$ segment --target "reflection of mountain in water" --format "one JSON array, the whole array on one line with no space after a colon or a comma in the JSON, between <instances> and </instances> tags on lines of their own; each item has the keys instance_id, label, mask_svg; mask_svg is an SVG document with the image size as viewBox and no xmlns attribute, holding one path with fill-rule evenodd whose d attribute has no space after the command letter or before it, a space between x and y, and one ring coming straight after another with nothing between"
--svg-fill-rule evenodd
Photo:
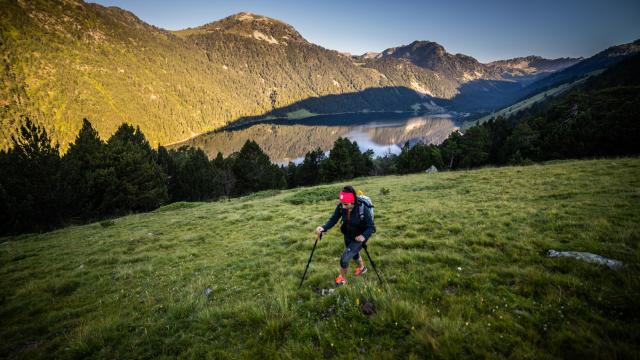
<instances>
[{"instance_id":1,"label":"reflection of mountain in water","mask_svg":"<svg viewBox=\"0 0 640 360\"><path fill-rule=\"evenodd\" d=\"M422 116L409 118L406 122L400 124L396 123L378 124L367 125L363 126L363 130L374 143L380 145L385 145L396 144L401 146L408 141L412 144L419 141L427 143L440 144L446 139L453 130L457 128L453 121L450 117L433 117Z\"/></svg>"},{"instance_id":2,"label":"reflection of mountain in water","mask_svg":"<svg viewBox=\"0 0 640 360\"><path fill-rule=\"evenodd\" d=\"M337 125L331 121L321 120L314 122L305 121L306 124L262 123L241 129L210 133L173 146L189 145L203 149L211 159L220 151L225 157L239 150L247 139L255 140L274 162L284 163L302 156L309 151L314 150L318 147L326 151L331 149L335 140L339 137L347 137L358 142L361 150L372 149L378 155L382 155L388 151L395 153L400 152L400 147L406 142L414 143L418 141L438 144L445 140L450 133L458 127L450 116L415 116L417 117L394 118L390 120L378 120L356 125Z\"/></svg>"}]
</instances>

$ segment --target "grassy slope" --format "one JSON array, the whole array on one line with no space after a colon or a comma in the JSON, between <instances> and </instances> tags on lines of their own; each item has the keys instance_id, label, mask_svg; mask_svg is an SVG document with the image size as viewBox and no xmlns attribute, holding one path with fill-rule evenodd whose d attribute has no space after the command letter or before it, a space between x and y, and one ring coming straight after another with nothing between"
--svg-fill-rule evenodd
<instances>
[{"instance_id":1,"label":"grassy slope","mask_svg":"<svg viewBox=\"0 0 640 360\"><path fill-rule=\"evenodd\" d=\"M184 356L316 358L325 356L364 357L502 357L635 357L639 350L640 253L640 158L610 160L557 162L539 166L482 169L475 171L359 179L353 183L374 197L378 230L369 247L388 284L378 285L373 271L327 297L316 296L312 288L331 286L343 244L335 228L319 244L303 290L296 289L312 245L312 230L328 217L335 204L336 185L260 194L227 202L173 204L147 214L134 215L99 224L71 227L50 233L0 239L0 357L39 358L87 356L98 358L163 357ZM592 252L625 261L628 266L620 272L570 259L549 259L543 255L549 248ZM357 304L370 299L378 309L370 318L362 314ZM392 190L388 196L379 195L382 187ZM202 293L208 287L214 291L208 299Z\"/></svg>"},{"instance_id":2,"label":"grassy slope","mask_svg":"<svg viewBox=\"0 0 640 360\"><path fill-rule=\"evenodd\" d=\"M469 121L463 124L462 128L467 129L477 123L483 123L488 121L492 118L496 118L500 116L507 118L521 111L529 108L539 102L546 100L548 95L549 96L557 97L569 90L573 89L577 85L584 83L589 77L602 73L602 70L597 70L579 79L569 83L564 83L556 87L536 94L528 98L511 105L493 113L475 120Z\"/></svg>"}]
</instances>

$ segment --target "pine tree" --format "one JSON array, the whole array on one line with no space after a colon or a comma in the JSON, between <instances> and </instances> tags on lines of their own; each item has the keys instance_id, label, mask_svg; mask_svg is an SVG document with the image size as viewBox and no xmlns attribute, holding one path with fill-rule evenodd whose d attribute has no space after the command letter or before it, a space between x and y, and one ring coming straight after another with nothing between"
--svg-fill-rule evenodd
<instances>
[{"instance_id":1,"label":"pine tree","mask_svg":"<svg viewBox=\"0 0 640 360\"><path fill-rule=\"evenodd\" d=\"M305 157L302 163L299 167L297 171L297 180L298 184L304 186L308 186L317 184L320 180L320 169L322 161L325 159L325 155L323 151L318 147L316 150L305 153Z\"/></svg>"},{"instance_id":2,"label":"pine tree","mask_svg":"<svg viewBox=\"0 0 640 360\"><path fill-rule=\"evenodd\" d=\"M400 153L396 159L396 168L399 174L406 174L411 172L411 162L410 155L411 147L409 142L407 140L403 146Z\"/></svg>"},{"instance_id":3,"label":"pine tree","mask_svg":"<svg viewBox=\"0 0 640 360\"><path fill-rule=\"evenodd\" d=\"M139 128L135 129L127 124L123 124L110 138L107 142L107 158L108 168L99 175L104 182L102 186L106 187L106 193L100 206L100 211L104 214L111 215L124 214L130 212L147 211L152 210L167 202L168 196L165 175L160 167L154 160L154 155L146 139Z\"/></svg>"},{"instance_id":4,"label":"pine tree","mask_svg":"<svg viewBox=\"0 0 640 360\"><path fill-rule=\"evenodd\" d=\"M29 118L25 118L18 135L12 137L13 148L7 152L0 152L0 170L3 175L0 179L0 199L3 203L1 218L0 233L4 234L48 230L61 225L64 219L61 177L61 163L58 149L58 145L53 146L45 130L32 122Z\"/></svg>"},{"instance_id":5,"label":"pine tree","mask_svg":"<svg viewBox=\"0 0 640 360\"><path fill-rule=\"evenodd\" d=\"M290 161L284 170L286 174L286 177L288 188L293 188L298 186L298 173L299 167L294 163Z\"/></svg>"},{"instance_id":6,"label":"pine tree","mask_svg":"<svg viewBox=\"0 0 640 360\"><path fill-rule=\"evenodd\" d=\"M457 168L462 154L461 141L462 143L462 134L456 130L450 134L448 138L439 146L443 160L445 164L449 169L453 169Z\"/></svg>"},{"instance_id":7,"label":"pine tree","mask_svg":"<svg viewBox=\"0 0 640 360\"><path fill-rule=\"evenodd\" d=\"M236 178L236 195L242 195L254 192L277 187L281 184L275 184L276 179L271 163L267 155L261 149L255 141L247 140L241 149L236 158L233 165L233 171Z\"/></svg>"},{"instance_id":8,"label":"pine tree","mask_svg":"<svg viewBox=\"0 0 640 360\"><path fill-rule=\"evenodd\" d=\"M488 129L490 137L490 146L488 163L500 165L506 164L507 160L507 152L506 143L508 138L512 132L512 128L508 121L502 117L498 117L497 119L490 121L482 125Z\"/></svg>"},{"instance_id":9,"label":"pine tree","mask_svg":"<svg viewBox=\"0 0 640 360\"><path fill-rule=\"evenodd\" d=\"M538 150L538 144L539 134L531 127L527 121L517 124L511 135L507 140L507 146L511 155L509 162L513 164L521 163L525 160L537 160Z\"/></svg>"},{"instance_id":10,"label":"pine tree","mask_svg":"<svg viewBox=\"0 0 640 360\"><path fill-rule=\"evenodd\" d=\"M234 173L234 164L239 153L233 153L224 160L222 153L218 152L217 156L212 162L214 166L220 177L222 185L222 194L228 198L234 194L236 190L237 179Z\"/></svg>"},{"instance_id":11,"label":"pine tree","mask_svg":"<svg viewBox=\"0 0 640 360\"><path fill-rule=\"evenodd\" d=\"M325 167L325 176L328 181L350 179L355 176L355 172L354 161L353 157L354 152L352 148L353 144L346 138L339 137L334 143L334 145L330 152L329 157L330 162Z\"/></svg>"},{"instance_id":12,"label":"pine tree","mask_svg":"<svg viewBox=\"0 0 640 360\"><path fill-rule=\"evenodd\" d=\"M174 168L170 175L172 180L170 183L169 193L172 201L200 201L204 200L215 199L220 196L222 187L221 180L217 175L213 165L208 159L203 150L185 146L177 150L173 150L169 153L174 164Z\"/></svg>"},{"instance_id":13,"label":"pine tree","mask_svg":"<svg viewBox=\"0 0 640 360\"><path fill-rule=\"evenodd\" d=\"M74 143L70 144L69 149L62 159L68 203L67 208L70 217L86 220L96 218L100 216L97 209L103 200L105 189L96 185L104 183L96 178L99 170L107 167L105 145L89 121L84 118L82 127Z\"/></svg>"},{"instance_id":14,"label":"pine tree","mask_svg":"<svg viewBox=\"0 0 640 360\"><path fill-rule=\"evenodd\" d=\"M356 142L354 140L352 150L352 156L355 160L354 165L354 177L368 176L373 174L374 168L373 159L374 151L370 149L364 152L365 153L360 152L359 148Z\"/></svg>"},{"instance_id":15,"label":"pine tree","mask_svg":"<svg viewBox=\"0 0 640 360\"><path fill-rule=\"evenodd\" d=\"M474 126L469 128L462 139L461 145L462 155L460 161L460 166L464 168L468 168L480 166L486 164L489 157L490 145L489 134L486 128L481 126Z\"/></svg>"},{"instance_id":16,"label":"pine tree","mask_svg":"<svg viewBox=\"0 0 640 360\"><path fill-rule=\"evenodd\" d=\"M271 170L273 175L272 182L272 188L277 189L287 189L288 186L286 169L284 167L280 167L272 163Z\"/></svg>"},{"instance_id":17,"label":"pine tree","mask_svg":"<svg viewBox=\"0 0 640 360\"><path fill-rule=\"evenodd\" d=\"M374 171L375 175L386 175L393 174L397 173L397 161L398 155L394 154L388 151L382 156L378 157L374 160Z\"/></svg>"}]
</instances>

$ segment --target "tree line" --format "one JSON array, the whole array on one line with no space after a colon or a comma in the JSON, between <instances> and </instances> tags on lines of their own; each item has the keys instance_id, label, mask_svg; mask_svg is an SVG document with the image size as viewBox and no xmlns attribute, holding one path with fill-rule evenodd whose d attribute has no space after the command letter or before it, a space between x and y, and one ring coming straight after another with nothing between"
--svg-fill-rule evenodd
<instances>
[{"instance_id":1,"label":"tree line","mask_svg":"<svg viewBox=\"0 0 640 360\"><path fill-rule=\"evenodd\" d=\"M273 164L255 142L248 140L240 151L224 159L221 154L210 161L202 150L187 147L169 150L163 147L153 150L141 130L123 123L106 142L102 141L89 121L85 119L82 128L64 156L60 156L59 145L53 145L46 131L27 118L20 129L20 133L12 138L13 148L0 152L0 234L4 235L35 231L47 231L66 224L83 223L138 212L150 211L170 202L216 200L222 197L239 196L266 189L287 187L285 175L281 168Z\"/></svg>"}]
</instances>

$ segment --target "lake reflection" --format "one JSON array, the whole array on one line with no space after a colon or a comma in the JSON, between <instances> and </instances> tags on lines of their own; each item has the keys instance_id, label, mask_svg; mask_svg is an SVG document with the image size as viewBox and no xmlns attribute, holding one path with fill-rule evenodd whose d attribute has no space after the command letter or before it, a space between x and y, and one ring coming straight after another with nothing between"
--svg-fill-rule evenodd
<instances>
[{"instance_id":1,"label":"lake reflection","mask_svg":"<svg viewBox=\"0 0 640 360\"><path fill-rule=\"evenodd\" d=\"M426 143L439 144L445 140L451 132L458 128L450 116L417 116L408 118L402 121L389 121L381 122L377 121L362 125L356 126L345 136L356 141L362 151L372 149L377 156L390 152L396 154L400 152L403 145L407 142L413 144L419 141Z\"/></svg>"},{"instance_id":2,"label":"lake reflection","mask_svg":"<svg viewBox=\"0 0 640 360\"><path fill-rule=\"evenodd\" d=\"M347 116L325 116L293 121L280 120L267 123L261 123L238 129L215 132L202 135L171 147L175 148L184 144L202 148L211 159L219 152L226 156L240 149L247 139L255 140L269 156L272 161L278 163L299 162L307 152L320 148L325 151L329 151L338 137L345 137L357 142L362 152L372 148L377 157L389 152L398 154L403 144L407 142L413 144L419 141L426 143L439 144L447 138L450 133L458 128L454 118L447 114L423 116L410 116L394 114L374 117L370 116L351 119Z\"/></svg>"}]
</instances>

